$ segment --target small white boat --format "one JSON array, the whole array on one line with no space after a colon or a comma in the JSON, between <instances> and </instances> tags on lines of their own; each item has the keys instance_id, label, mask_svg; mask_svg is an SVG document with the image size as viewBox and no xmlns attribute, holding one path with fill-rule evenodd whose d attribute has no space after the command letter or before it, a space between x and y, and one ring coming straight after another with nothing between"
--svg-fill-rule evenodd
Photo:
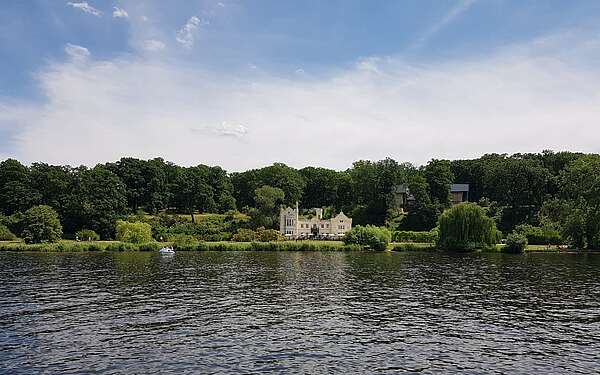
<instances>
[{"instance_id":1,"label":"small white boat","mask_svg":"<svg viewBox=\"0 0 600 375\"><path fill-rule=\"evenodd\" d=\"M171 247L164 247L160 249L159 252L162 255L171 255L175 254L175 252L173 248Z\"/></svg>"}]
</instances>

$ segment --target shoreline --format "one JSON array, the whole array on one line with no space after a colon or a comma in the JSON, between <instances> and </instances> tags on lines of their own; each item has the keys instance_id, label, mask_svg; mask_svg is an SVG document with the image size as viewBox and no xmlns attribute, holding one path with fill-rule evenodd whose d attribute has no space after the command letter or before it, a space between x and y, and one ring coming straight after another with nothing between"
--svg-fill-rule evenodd
<instances>
[{"instance_id":1,"label":"shoreline","mask_svg":"<svg viewBox=\"0 0 600 375\"><path fill-rule=\"evenodd\" d=\"M292 241L256 242L238 242L228 241L202 242L183 244L178 245L172 242L154 242L138 244L115 241L81 241L63 240L56 243L26 244L20 241L0 241L0 252L123 252L127 251L134 252L157 252L161 247L174 246L176 251L188 252L195 251L295 251L330 252L334 251L343 252L353 251L374 252L368 248L358 245L346 245L340 241L322 241L314 240ZM403 243L391 243L384 252L445 252L430 243L420 243L407 242ZM584 250L549 248L543 245L529 245L524 253L594 254L600 252L600 250ZM476 250L472 252L495 253L502 253L500 245L494 250Z\"/></svg>"}]
</instances>

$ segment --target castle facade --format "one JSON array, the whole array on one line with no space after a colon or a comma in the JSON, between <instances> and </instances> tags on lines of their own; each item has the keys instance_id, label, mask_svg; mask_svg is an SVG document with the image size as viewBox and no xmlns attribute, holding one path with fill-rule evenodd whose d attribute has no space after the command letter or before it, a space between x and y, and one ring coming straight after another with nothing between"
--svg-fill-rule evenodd
<instances>
[{"instance_id":1,"label":"castle facade","mask_svg":"<svg viewBox=\"0 0 600 375\"><path fill-rule=\"evenodd\" d=\"M344 236L352 227L352 219L348 217L342 212L330 219L323 219L323 210L320 208L315 209L316 215L311 218L306 218L299 215L298 203L295 208L287 207L282 209L280 213L280 230L283 235L289 238L315 238L313 237L338 239Z\"/></svg>"}]
</instances>

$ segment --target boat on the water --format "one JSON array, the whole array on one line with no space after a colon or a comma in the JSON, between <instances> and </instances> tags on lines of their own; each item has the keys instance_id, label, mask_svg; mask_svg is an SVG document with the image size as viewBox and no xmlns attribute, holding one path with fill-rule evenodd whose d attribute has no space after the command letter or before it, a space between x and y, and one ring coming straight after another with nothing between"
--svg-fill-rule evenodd
<instances>
[{"instance_id":1,"label":"boat on the water","mask_svg":"<svg viewBox=\"0 0 600 375\"><path fill-rule=\"evenodd\" d=\"M160 249L159 252L162 255L171 255L175 254L175 252L173 248L171 247L164 247Z\"/></svg>"}]
</instances>

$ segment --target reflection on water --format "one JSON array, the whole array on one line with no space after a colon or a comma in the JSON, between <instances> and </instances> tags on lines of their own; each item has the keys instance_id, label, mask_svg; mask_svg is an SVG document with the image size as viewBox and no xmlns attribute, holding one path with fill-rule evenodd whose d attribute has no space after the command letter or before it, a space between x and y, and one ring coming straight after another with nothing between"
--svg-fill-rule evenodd
<instances>
[{"instance_id":1,"label":"reflection on water","mask_svg":"<svg viewBox=\"0 0 600 375\"><path fill-rule=\"evenodd\" d=\"M446 255L422 253L337 253L235 252L179 253L169 258L153 253L0 254L2 295L0 302L0 373L58 372L147 373L223 373L256 372L315 373L402 373L588 373L600 372L600 255L532 254L517 256L497 254Z\"/></svg>"}]
</instances>

